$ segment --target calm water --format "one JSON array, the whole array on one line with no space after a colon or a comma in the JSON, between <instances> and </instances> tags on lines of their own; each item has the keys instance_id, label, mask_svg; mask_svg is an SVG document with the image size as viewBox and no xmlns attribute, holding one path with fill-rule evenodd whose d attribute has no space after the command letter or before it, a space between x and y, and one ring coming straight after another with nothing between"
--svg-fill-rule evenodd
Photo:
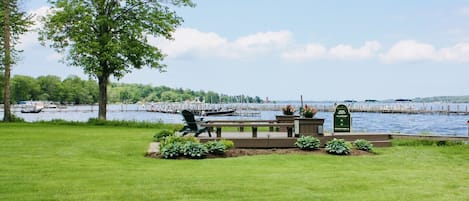
<instances>
[{"instance_id":1,"label":"calm water","mask_svg":"<svg viewBox=\"0 0 469 201\"><path fill-rule=\"evenodd\" d=\"M469 115L447 115L425 114L393 114L371 113L352 113L352 130L356 132L387 132L413 134L425 134L454 135L463 136L468 134L468 127L467 122L469 119ZM177 114L167 114L151 112L146 112L144 107L140 105L109 105L107 117L111 120L129 120L174 123L183 123L182 115ZM96 118L98 114L98 106L69 106L65 109L44 109L43 112L36 114L23 114L19 112L19 109L15 109L15 115L23 118L29 122L44 120L61 119L72 121L86 121L90 118ZM261 116L255 117L240 117L236 116L230 117L206 117L205 120L226 119L275 119L275 115L282 115L280 110L270 111L259 111ZM332 113L328 112L319 112L315 117L325 119L325 130L329 131L333 130L332 123ZM460 107L465 109L466 105L450 105L451 108ZM0 116L3 119L3 111ZM424 107L429 107L428 104Z\"/></svg>"}]
</instances>

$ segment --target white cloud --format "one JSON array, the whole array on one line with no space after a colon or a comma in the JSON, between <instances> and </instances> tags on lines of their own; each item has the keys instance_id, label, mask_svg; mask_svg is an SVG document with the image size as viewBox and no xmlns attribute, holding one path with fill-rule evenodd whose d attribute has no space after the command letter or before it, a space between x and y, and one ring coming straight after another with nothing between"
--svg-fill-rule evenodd
<instances>
[{"instance_id":1,"label":"white cloud","mask_svg":"<svg viewBox=\"0 0 469 201\"><path fill-rule=\"evenodd\" d=\"M392 63L393 62L408 62L428 60L437 60L437 53L434 47L431 45L423 43L419 43L413 40L404 40L398 42L389 49L387 53L379 55L383 61Z\"/></svg>"},{"instance_id":2,"label":"white cloud","mask_svg":"<svg viewBox=\"0 0 469 201\"><path fill-rule=\"evenodd\" d=\"M161 38L155 39L151 39L149 42L159 47L170 57L175 57L189 53L199 55L210 52L211 50L223 47L227 45L228 41L225 39L212 32L207 33L201 32L195 29L182 28L177 30L173 35L174 41L169 41Z\"/></svg>"},{"instance_id":3,"label":"white cloud","mask_svg":"<svg viewBox=\"0 0 469 201\"><path fill-rule=\"evenodd\" d=\"M27 49L35 46L39 46L40 44L38 41L38 32L37 34L38 29L42 26L40 19L45 16L51 11L50 7L46 6L42 6L42 7L29 11L28 14L32 14L33 16L32 21L35 23L30 27L30 31L24 34L20 37L20 42L18 45L18 49L26 50Z\"/></svg>"},{"instance_id":4,"label":"white cloud","mask_svg":"<svg viewBox=\"0 0 469 201\"><path fill-rule=\"evenodd\" d=\"M372 58L380 48L380 43L376 41L367 41L362 47L358 48L354 48L349 45L345 45L341 44L334 47L328 49L322 45L314 44L309 44L301 48L292 50L288 50L284 52L281 56L285 59L289 60L300 61L312 59L365 59Z\"/></svg>"},{"instance_id":5,"label":"white cloud","mask_svg":"<svg viewBox=\"0 0 469 201\"><path fill-rule=\"evenodd\" d=\"M347 45L339 45L330 49L329 52L329 56L333 58L344 59L365 59L373 57L375 54L380 48L380 43L376 41L367 41L363 46L357 49L355 49L351 46Z\"/></svg>"},{"instance_id":6,"label":"white cloud","mask_svg":"<svg viewBox=\"0 0 469 201\"><path fill-rule=\"evenodd\" d=\"M444 61L450 61L465 62L469 62L469 43L458 43L452 47L446 48L442 48L442 49L438 51L438 59Z\"/></svg>"},{"instance_id":7,"label":"white cloud","mask_svg":"<svg viewBox=\"0 0 469 201\"><path fill-rule=\"evenodd\" d=\"M253 57L263 55L285 46L289 44L291 40L291 33L287 31L271 32L261 32L251 35L241 37L233 41L224 38L213 32L202 32L198 30L189 28L179 28L173 35L174 40L170 41L162 39L151 39L151 43L159 47L170 57L175 57L187 55L204 58L207 57L235 58L242 58Z\"/></svg>"},{"instance_id":8,"label":"white cloud","mask_svg":"<svg viewBox=\"0 0 469 201\"><path fill-rule=\"evenodd\" d=\"M457 62L469 62L469 43L459 43L451 47L437 49L431 44L420 43L413 40L404 40L400 41L390 48L388 52L379 56L385 62L391 63L398 62L405 62L428 61L437 61L444 62L442 61Z\"/></svg>"},{"instance_id":9,"label":"white cloud","mask_svg":"<svg viewBox=\"0 0 469 201\"><path fill-rule=\"evenodd\" d=\"M322 58L326 55L327 51L327 50L324 46L317 44L309 44L304 47L300 49L291 50L286 52L282 53L281 57L288 60L299 61L301 61L311 59L317 59Z\"/></svg>"}]
</instances>

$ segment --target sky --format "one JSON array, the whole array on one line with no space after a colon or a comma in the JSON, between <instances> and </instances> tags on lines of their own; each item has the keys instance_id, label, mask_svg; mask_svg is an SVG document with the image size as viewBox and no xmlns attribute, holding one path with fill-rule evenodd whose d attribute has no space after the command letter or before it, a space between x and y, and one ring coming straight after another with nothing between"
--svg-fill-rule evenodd
<instances>
[{"instance_id":1,"label":"sky","mask_svg":"<svg viewBox=\"0 0 469 201\"><path fill-rule=\"evenodd\" d=\"M469 95L469 0L438 1L434 0L418 1L392 0L356 0L352 1L334 0L326 1L316 0L195 0L195 8L179 7L173 8L185 21L174 33L174 40L170 41L159 38L151 38L150 43L161 49L167 56L163 62L167 67L167 72L147 69L135 70L116 82L149 84L155 86L162 85L186 89L212 91L232 95L246 95L277 100L299 100L301 94L304 100L325 101L408 98L449 95ZM32 31L22 36L18 49L23 49L21 60L13 69L13 75L25 75L36 77L43 75L55 75L65 78L70 75L77 75L83 78L88 78L79 67L71 67L59 62L62 56L50 48L41 46L37 40L37 32ZM49 7L46 0L23 0L23 9L38 16L44 15ZM41 27L37 22L34 28Z\"/></svg>"}]
</instances>

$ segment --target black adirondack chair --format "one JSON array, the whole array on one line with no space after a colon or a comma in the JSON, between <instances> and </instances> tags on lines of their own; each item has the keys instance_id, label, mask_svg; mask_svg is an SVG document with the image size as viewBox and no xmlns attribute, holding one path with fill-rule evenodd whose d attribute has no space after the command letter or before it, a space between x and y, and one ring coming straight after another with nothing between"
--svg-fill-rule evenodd
<instances>
[{"instance_id":1,"label":"black adirondack chair","mask_svg":"<svg viewBox=\"0 0 469 201\"><path fill-rule=\"evenodd\" d=\"M198 119L196 120L193 113L190 111L186 110L182 110L182 112L181 113L184 119L185 123L184 127L179 131L183 133L183 135L185 135L191 132L194 133L195 133L195 137L198 137L201 133L206 132L208 133L209 137L211 137L211 134L209 128L200 126L201 121L202 123L203 118Z\"/></svg>"}]
</instances>

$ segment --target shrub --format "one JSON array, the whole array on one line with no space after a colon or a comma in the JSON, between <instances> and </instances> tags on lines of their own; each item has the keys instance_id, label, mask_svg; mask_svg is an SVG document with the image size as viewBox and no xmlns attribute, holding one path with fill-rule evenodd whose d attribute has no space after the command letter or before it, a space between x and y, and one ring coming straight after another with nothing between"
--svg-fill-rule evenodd
<instances>
[{"instance_id":1,"label":"shrub","mask_svg":"<svg viewBox=\"0 0 469 201\"><path fill-rule=\"evenodd\" d=\"M162 154L163 158L172 159L176 158L182 154L182 147L183 149L182 143L178 142L174 142L174 143L167 144L166 146L162 147L161 152L161 156Z\"/></svg>"},{"instance_id":2,"label":"shrub","mask_svg":"<svg viewBox=\"0 0 469 201\"><path fill-rule=\"evenodd\" d=\"M10 119L11 122L24 123L25 121L24 119L20 117L15 115L16 114L11 114Z\"/></svg>"},{"instance_id":3,"label":"shrub","mask_svg":"<svg viewBox=\"0 0 469 201\"><path fill-rule=\"evenodd\" d=\"M234 148L234 142L230 140L222 139L224 140L220 140L221 143L225 145L226 150L228 150Z\"/></svg>"},{"instance_id":4,"label":"shrub","mask_svg":"<svg viewBox=\"0 0 469 201\"><path fill-rule=\"evenodd\" d=\"M183 152L185 156L189 158L198 159L205 158L208 153L208 151L206 147L204 145L197 142L192 142L188 141L190 142L186 142L183 147Z\"/></svg>"},{"instance_id":5,"label":"shrub","mask_svg":"<svg viewBox=\"0 0 469 201\"><path fill-rule=\"evenodd\" d=\"M299 149L306 150L314 150L319 149L320 145L320 140L314 137L310 136L301 136L300 139L299 137L295 143L295 144Z\"/></svg>"},{"instance_id":6,"label":"shrub","mask_svg":"<svg viewBox=\"0 0 469 201\"><path fill-rule=\"evenodd\" d=\"M329 153L339 155L346 155L350 154L350 146L346 141L342 139L338 139L334 138L334 139L326 143L326 151Z\"/></svg>"},{"instance_id":7,"label":"shrub","mask_svg":"<svg viewBox=\"0 0 469 201\"><path fill-rule=\"evenodd\" d=\"M165 140L163 139L169 136L173 136L174 135L174 131L169 130L167 129L163 129L156 133L153 137L154 137L154 141L159 142L163 140Z\"/></svg>"},{"instance_id":8,"label":"shrub","mask_svg":"<svg viewBox=\"0 0 469 201\"><path fill-rule=\"evenodd\" d=\"M224 155L224 154L226 150L226 146L220 141L209 141L205 143L205 147L207 148L208 152L208 153L216 155Z\"/></svg>"},{"instance_id":9,"label":"shrub","mask_svg":"<svg viewBox=\"0 0 469 201\"><path fill-rule=\"evenodd\" d=\"M182 144L182 145L186 143L187 142L191 142L198 143L199 141L198 139L193 136L179 136L171 135L173 136L168 136L163 139L165 140L160 141L160 148L162 148L169 144L172 144L178 142ZM161 149L160 150L161 152Z\"/></svg>"},{"instance_id":10,"label":"shrub","mask_svg":"<svg viewBox=\"0 0 469 201\"><path fill-rule=\"evenodd\" d=\"M373 146L369 141L362 139L358 139L354 141L353 144L356 148L356 149L366 151L372 151L373 147Z\"/></svg>"}]
</instances>

